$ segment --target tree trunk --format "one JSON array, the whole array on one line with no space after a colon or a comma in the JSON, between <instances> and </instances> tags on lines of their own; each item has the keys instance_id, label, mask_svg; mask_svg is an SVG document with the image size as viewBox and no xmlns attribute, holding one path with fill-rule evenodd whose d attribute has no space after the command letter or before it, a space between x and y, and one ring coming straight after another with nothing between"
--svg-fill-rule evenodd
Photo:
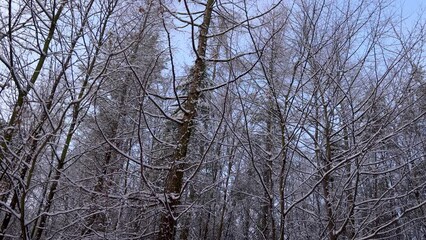
<instances>
[{"instance_id":1,"label":"tree trunk","mask_svg":"<svg viewBox=\"0 0 426 240\"><path fill-rule=\"evenodd\" d=\"M198 101L200 96L199 88L200 88L205 72L206 66L205 61L207 42L207 36L210 24L214 1L215 0L208 0L205 8L203 20L198 38L197 57L195 64L191 82L189 84L189 91L187 100L183 106L185 110L182 121L178 127L178 142L173 154L173 159L171 164L171 168L166 178L164 191L165 199L165 211L161 217L160 224L160 232L157 239L174 239L176 231L177 219L177 209L180 204L180 194L183 183L184 164L183 161L187 154L188 146L193 128L194 122L194 118L196 117Z\"/></svg>"}]
</instances>

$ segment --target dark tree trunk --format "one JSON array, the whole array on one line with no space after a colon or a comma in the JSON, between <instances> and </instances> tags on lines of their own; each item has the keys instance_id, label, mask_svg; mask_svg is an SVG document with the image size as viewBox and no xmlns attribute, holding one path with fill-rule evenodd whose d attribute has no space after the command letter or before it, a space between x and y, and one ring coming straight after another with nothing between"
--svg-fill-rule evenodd
<instances>
[{"instance_id":1,"label":"dark tree trunk","mask_svg":"<svg viewBox=\"0 0 426 240\"><path fill-rule=\"evenodd\" d=\"M176 219L177 215L177 209L180 204L180 194L183 183L184 164L183 161L187 154L188 146L193 128L194 122L197 112L197 107L200 94L199 87L200 89L205 72L206 65L205 61L207 42L207 36L211 20L214 2L214 0L208 0L205 8L203 20L198 38L197 57L195 62L192 80L189 84L189 91L187 100L184 105L185 110L182 122L178 127L177 131L178 135L178 142L173 154L173 159L171 164L171 168L166 179L164 193L165 197L165 211L162 216L160 222L160 232L157 239L174 239L176 231L176 227L177 223Z\"/></svg>"}]
</instances>

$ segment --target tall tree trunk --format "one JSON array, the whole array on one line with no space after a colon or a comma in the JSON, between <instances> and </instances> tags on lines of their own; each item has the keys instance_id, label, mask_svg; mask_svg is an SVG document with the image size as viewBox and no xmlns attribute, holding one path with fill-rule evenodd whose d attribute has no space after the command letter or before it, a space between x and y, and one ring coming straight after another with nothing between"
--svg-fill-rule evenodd
<instances>
[{"instance_id":1,"label":"tall tree trunk","mask_svg":"<svg viewBox=\"0 0 426 240\"><path fill-rule=\"evenodd\" d=\"M72 118L70 126L67 132L64 145L53 176L53 182L49 189L49 191L46 199L46 203L43 210L43 213L33 227L31 236L35 239L40 239L46 226L48 218L48 214L53 204L54 197L57 191L58 185L64 168L66 163L66 159L68 155L69 148L76 129L78 125L81 105L82 100L83 100L88 88L90 84L90 76L94 69L97 62L97 59L100 52L100 48L103 44L102 39L106 31L106 23L111 13L109 13L102 27L101 31L100 36L97 43L98 47L95 52L92 60L90 61L88 70L84 80L80 91L78 95L78 99L73 106L72 111ZM86 13L87 15L92 5L92 1L91 0L89 8ZM80 30L83 30L84 24Z\"/></svg>"},{"instance_id":2,"label":"tall tree trunk","mask_svg":"<svg viewBox=\"0 0 426 240\"><path fill-rule=\"evenodd\" d=\"M25 100L36 82L44 65L49 49L50 44L54 36L58 21L66 4L65 0L59 6L50 23L48 34L39 57L36 67L31 77L28 85L24 87L20 84L15 75L15 70L11 68L12 77L18 89L18 96L8 123L8 131L5 132L4 139L1 143L0 150L0 163L4 162L5 154L8 150L8 144L12 141L15 131L17 125L19 125L21 118L22 110L24 106ZM4 238L3 234L6 230L10 222L11 217L11 213L7 212L4 218L0 230L0 240ZM12 9L12 3L9 3L9 40L12 44L12 21L11 17ZM10 188L13 184L7 180L3 181L0 177L0 184L1 188ZM15 190L10 207L13 211L16 207L18 195L16 196L17 192ZM21 172L23 180L26 174L27 168L24 168ZM1 202L7 200L8 196L7 194L0 198ZM23 218L24 216L22 211L21 217L21 222L24 222ZM22 239L26 239L26 235L22 235ZM36 148L33 144L32 149ZM13 52L11 47L10 51ZM31 156L27 157L31 159ZM13 61L11 61L12 65ZM24 211L24 209L20 210Z\"/></svg>"},{"instance_id":3,"label":"tall tree trunk","mask_svg":"<svg viewBox=\"0 0 426 240\"><path fill-rule=\"evenodd\" d=\"M194 122L197 112L197 107L200 94L199 89L205 74L206 64L205 59L206 55L207 39L213 8L215 0L208 0L204 11L204 15L198 39L197 56L192 77L192 81L189 84L189 91L187 100L183 106L185 110L184 112L182 121L177 128L178 138L177 146L172 155L173 159L170 170L166 178L164 192L166 197L165 202L165 211L161 217L160 224L160 232L157 239L174 239L176 231L176 227L177 223L176 218L177 212L177 208L180 204L180 194L183 183L184 164L183 161L187 154L188 146L193 128Z\"/></svg>"}]
</instances>

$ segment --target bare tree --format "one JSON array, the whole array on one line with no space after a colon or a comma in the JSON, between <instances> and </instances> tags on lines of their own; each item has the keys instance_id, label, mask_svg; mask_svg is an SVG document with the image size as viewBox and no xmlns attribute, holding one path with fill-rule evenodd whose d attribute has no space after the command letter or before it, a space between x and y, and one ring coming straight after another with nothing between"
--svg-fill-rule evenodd
<instances>
[{"instance_id":1,"label":"bare tree","mask_svg":"<svg viewBox=\"0 0 426 240\"><path fill-rule=\"evenodd\" d=\"M425 133L424 24L421 19L408 23L399 15L390 0L370 1L316 0L278 1L154 1L118 1L106 0L45 2L31 1L7 1L0 8L0 239L285 239L425 239Z\"/></svg>"}]
</instances>

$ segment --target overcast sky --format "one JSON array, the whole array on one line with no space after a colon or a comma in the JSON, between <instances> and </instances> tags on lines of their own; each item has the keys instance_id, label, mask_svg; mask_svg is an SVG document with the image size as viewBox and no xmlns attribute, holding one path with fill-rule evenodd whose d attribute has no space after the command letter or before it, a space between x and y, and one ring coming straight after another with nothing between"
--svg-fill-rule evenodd
<instances>
[{"instance_id":1,"label":"overcast sky","mask_svg":"<svg viewBox=\"0 0 426 240\"><path fill-rule=\"evenodd\" d=\"M405 16L409 17L412 19L413 19L418 16L421 15L424 9L425 3L426 1L424 0L397 0L396 3L397 4L401 6L402 11L402 15Z\"/></svg>"},{"instance_id":2,"label":"overcast sky","mask_svg":"<svg viewBox=\"0 0 426 240\"><path fill-rule=\"evenodd\" d=\"M185 33L181 27L178 32L173 30L171 32L172 45L175 51L175 63L176 69L178 76L185 75L185 66L191 66L194 62L192 51L190 33L190 28L188 27ZM393 5L396 12L402 16L406 21L400 26L410 28L410 25L414 24L418 17L422 15L423 19L426 19L426 15L423 13L425 9L426 4L426 0L395 0ZM175 8L180 9L179 11L185 12L184 6L182 2L177 2L173 3ZM277 0L267 0L274 2ZM181 23L177 24L181 26ZM262 0L261 2L266 3Z\"/></svg>"}]
</instances>

